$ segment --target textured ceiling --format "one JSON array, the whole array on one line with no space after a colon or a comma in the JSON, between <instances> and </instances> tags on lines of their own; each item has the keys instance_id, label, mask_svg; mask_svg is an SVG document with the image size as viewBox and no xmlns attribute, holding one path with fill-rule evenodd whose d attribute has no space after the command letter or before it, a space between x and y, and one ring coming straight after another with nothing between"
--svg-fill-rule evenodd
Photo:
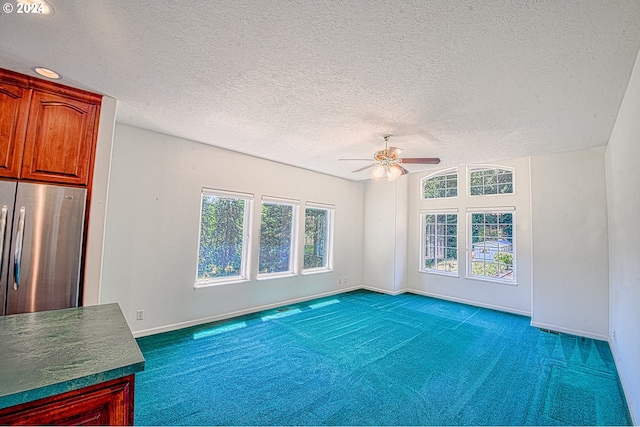
<instances>
[{"instance_id":1,"label":"textured ceiling","mask_svg":"<svg viewBox=\"0 0 640 427\"><path fill-rule=\"evenodd\" d=\"M472 1L436 0L333 0L253 1L103 0L81 1L49 0L56 13L49 17L13 14L0 14L0 66L29 74L31 66L42 65L63 74L63 83L87 88L119 99L117 121L350 179L367 179L368 172L350 173L367 162L338 162L343 157L368 158L383 145L382 134L393 133L392 144L403 148L405 157L440 156L443 167L606 145L640 45L640 2L636 0L482 0ZM412 172L430 166L407 165Z\"/></svg>"}]
</instances>

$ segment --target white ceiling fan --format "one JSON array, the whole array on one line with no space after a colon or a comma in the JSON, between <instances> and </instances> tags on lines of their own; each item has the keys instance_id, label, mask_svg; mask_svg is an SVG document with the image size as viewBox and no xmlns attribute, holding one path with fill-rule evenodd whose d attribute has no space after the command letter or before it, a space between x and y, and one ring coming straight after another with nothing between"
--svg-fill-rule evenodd
<instances>
[{"instance_id":1,"label":"white ceiling fan","mask_svg":"<svg viewBox=\"0 0 640 427\"><path fill-rule=\"evenodd\" d=\"M410 172L400 165L403 164L436 164L440 163L440 158L401 158L400 155L402 151L399 147L388 147L389 138L393 135L387 134L382 135L385 142L385 148L374 153L373 159L338 159L343 161L347 160L368 161L373 161L373 163L364 167L351 171L354 173L362 171L370 168L374 168L370 175L373 180L378 180L384 177L389 181L392 181Z\"/></svg>"}]
</instances>

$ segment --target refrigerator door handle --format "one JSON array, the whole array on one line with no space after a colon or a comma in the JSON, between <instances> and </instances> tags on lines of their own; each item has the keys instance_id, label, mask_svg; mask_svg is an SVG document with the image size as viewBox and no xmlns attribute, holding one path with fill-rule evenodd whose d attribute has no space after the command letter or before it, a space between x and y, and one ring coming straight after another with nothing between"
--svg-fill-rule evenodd
<instances>
[{"instance_id":1,"label":"refrigerator door handle","mask_svg":"<svg viewBox=\"0 0 640 427\"><path fill-rule=\"evenodd\" d=\"M18 225L17 229L16 240L16 248L14 258L14 282L13 286L14 290L18 290L20 282L20 273L23 241L26 210L25 206L21 206L19 213Z\"/></svg>"},{"instance_id":2,"label":"refrigerator door handle","mask_svg":"<svg viewBox=\"0 0 640 427\"><path fill-rule=\"evenodd\" d=\"M0 214L0 258L4 252L4 246L7 217L8 209L7 205L3 205ZM3 263L0 262L0 276L2 273Z\"/></svg>"}]
</instances>

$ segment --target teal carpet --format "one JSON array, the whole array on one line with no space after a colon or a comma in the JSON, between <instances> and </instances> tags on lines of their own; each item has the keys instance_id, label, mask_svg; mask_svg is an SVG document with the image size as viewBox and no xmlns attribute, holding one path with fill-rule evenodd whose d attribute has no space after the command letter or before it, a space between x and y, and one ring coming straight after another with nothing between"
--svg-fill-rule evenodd
<instances>
[{"instance_id":1,"label":"teal carpet","mask_svg":"<svg viewBox=\"0 0 640 427\"><path fill-rule=\"evenodd\" d=\"M539 331L529 325L529 318L410 294L395 296L357 291L220 322L137 339L146 360L145 370L136 376L135 423L145 425L631 425L631 420L607 342Z\"/></svg>"}]
</instances>

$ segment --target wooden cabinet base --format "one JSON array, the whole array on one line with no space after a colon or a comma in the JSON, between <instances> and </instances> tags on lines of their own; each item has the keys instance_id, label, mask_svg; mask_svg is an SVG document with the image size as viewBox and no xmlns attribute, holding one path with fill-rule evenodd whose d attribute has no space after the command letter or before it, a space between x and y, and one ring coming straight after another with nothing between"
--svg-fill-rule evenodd
<instances>
[{"instance_id":1,"label":"wooden cabinet base","mask_svg":"<svg viewBox=\"0 0 640 427\"><path fill-rule=\"evenodd\" d=\"M134 405L134 374L122 378L30 402L6 408L0 410L0 425L133 425Z\"/></svg>"}]
</instances>

